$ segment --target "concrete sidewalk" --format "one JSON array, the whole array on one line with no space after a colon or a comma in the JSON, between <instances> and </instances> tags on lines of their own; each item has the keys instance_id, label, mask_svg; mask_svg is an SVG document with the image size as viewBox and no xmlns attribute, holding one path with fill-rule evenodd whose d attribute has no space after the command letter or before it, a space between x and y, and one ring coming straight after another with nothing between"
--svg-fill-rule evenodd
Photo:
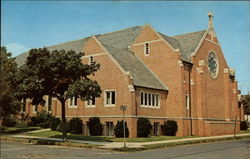
<instances>
[{"instance_id":1,"label":"concrete sidewalk","mask_svg":"<svg viewBox=\"0 0 250 159\"><path fill-rule=\"evenodd\" d=\"M126 145L127 147L132 148L139 148L144 146L145 145L159 144L172 143L178 143L190 141L209 140L215 139L232 138L235 136L233 135L224 135L220 136L202 137L187 138L181 139L166 140L147 142L127 142ZM68 140L68 142L80 143L85 144L89 144L100 145L101 148L120 148L124 146L124 143L122 142L99 142L91 141L73 140ZM62 139L54 138L40 137L36 137L25 135L14 135L11 137L20 138L30 139L41 140L46 140L59 142L63 142L63 140ZM250 133L245 133L243 134L237 134L236 137L246 137L246 136L250 137Z\"/></svg>"}]
</instances>

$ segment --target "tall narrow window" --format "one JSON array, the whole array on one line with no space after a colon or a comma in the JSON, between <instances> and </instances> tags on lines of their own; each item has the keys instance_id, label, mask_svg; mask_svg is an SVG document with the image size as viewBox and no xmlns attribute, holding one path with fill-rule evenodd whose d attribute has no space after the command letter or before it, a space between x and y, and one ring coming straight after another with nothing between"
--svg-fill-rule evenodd
<instances>
[{"instance_id":1,"label":"tall narrow window","mask_svg":"<svg viewBox=\"0 0 250 159\"><path fill-rule=\"evenodd\" d=\"M92 97L92 99L90 99L87 101L86 102L86 106L89 107L95 107L95 97Z\"/></svg>"},{"instance_id":2,"label":"tall narrow window","mask_svg":"<svg viewBox=\"0 0 250 159\"><path fill-rule=\"evenodd\" d=\"M116 92L114 91L105 91L105 105L108 106L114 106L116 103Z\"/></svg>"},{"instance_id":3,"label":"tall narrow window","mask_svg":"<svg viewBox=\"0 0 250 159\"><path fill-rule=\"evenodd\" d=\"M52 97L50 96L48 96L48 111L51 111L52 109Z\"/></svg>"},{"instance_id":4,"label":"tall narrow window","mask_svg":"<svg viewBox=\"0 0 250 159\"><path fill-rule=\"evenodd\" d=\"M89 58L89 64L93 64L94 62L94 58L95 57L91 56Z\"/></svg>"},{"instance_id":5,"label":"tall narrow window","mask_svg":"<svg viewBox=\"0 0 250 159\"><path fill-rule=\"evenodd\" d=\"M77 107L77 97L76 96L71 98L70 97L69 103L69 107Z\"/></svg>"},{"instance_id":6,"label":"tall narrow window","mask_svg":"<svg viewBox=\"0 0 250 159\"><path fill-rule=\"evenodd\" d=\"M143 105L144 98L142 97L144 97L142 91L141 94L141 105Z\"/></svg>"},{"instance_id":7,"label":"tall narrow window","mask_svg":"<svg viewBox=\"0 0 250 159\"><path fill-rule=\"evenodd\" d=\"M145 99L144 105L148 105L147 99L147 95L149 94L145 93L145 96L144 101Z\"/></svg>"},{"instance_id":8,"label":"tall narrow window","mask_svg":"<svg viewBox=\"0 0 250 159\"><path fill-rule=\"evenodd\" d=\"M149 47L149 43L145 43L144 46L144 53L147 57L148 56L150 52Z\"/></svg>"},{"instance_id":9,"label":"tall narrow window","mask_svg":"<svg viewBox=\"0 0 250 159\"><path fill-rule=\"evenodd\" d=\"M186 109L189 110L190 104L190 99L189 94L186 94Z\"/></svg>"},{"instance_id":10,"label":"tall narrow window","mask_svg":"<svg viewBox=\"0 0 250 159\"><path fill-rule=\"evenodd\" d=\"M26 110L26 99L25 97L22 101L22 111L25 112Z\"/></svg>"}]
</instances>

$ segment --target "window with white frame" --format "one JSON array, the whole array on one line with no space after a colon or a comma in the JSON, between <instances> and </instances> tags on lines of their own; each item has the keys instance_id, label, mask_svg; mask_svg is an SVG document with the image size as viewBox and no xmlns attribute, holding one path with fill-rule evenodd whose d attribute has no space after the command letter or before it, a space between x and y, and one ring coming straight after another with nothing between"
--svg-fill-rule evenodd
<instances>
[{"instance_id":1,"label":"window with white frame","mask_svg":"<svg viewBox=\"0 0 250 159\"><path fill-rule=\"evenodd\" d=\"M149 43L145 43L144 46L144 53L147 57L148 56L150 52Z\"/></svg>"},{"instance_id":2,"label":"window with white frame","mask_svg":"<svg viewBox=\"0 0 250 159\"><path fill-rule=\"evenodd\" d=\"M141 106L144 107L149 107L156 108L160 107L160 94L156 93L146 92L141 92Z\"/></svg>"},{"instance_id":3,"label":"window with white frame","mask_svg":"<svg viewBox=\"0 0 250 159\"><path fill-rule=\"evenodd\" d=\"M94 58L95 57L91 56L89 58L89 64L93 64L94 62Z\"/></svg>"},{"instance_id":4,"label":"window with white frame","mask_svg":"<svg viewBox=\"0 0 250 159\"><path fill-rule=\"evenodd\" d=\"M73 97L69 99L69 107L73 108L71 107L77 107L77 97Z\"/></svg>"},{"instance_id":5,"label":"window with white frame","mask_svg":"<svg viewBox=\"0 0 250 159\"><path fill-rule=\"evenodd\" d=\"M93 98L88 100L85 102L86 107L95 107L95 97L91 97Z\"/></svg>"},{"instance_id":6,"label":"window with white frame","mask_svg":"<svg viewBox=\"0 0 250 159\"><path fill-rule=\"evenodd\" d=\"M105 106L115 106L116 102L116 91L114 90L107 90L103 93L105 93Z\"/></svg>"}]
</instances>

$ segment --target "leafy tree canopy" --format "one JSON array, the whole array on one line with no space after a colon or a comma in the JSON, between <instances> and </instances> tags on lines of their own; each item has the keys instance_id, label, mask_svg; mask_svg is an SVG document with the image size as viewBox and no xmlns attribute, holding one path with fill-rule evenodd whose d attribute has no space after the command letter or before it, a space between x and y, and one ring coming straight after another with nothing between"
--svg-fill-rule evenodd
<instances>
[{"instance_id":1,"label":"leafy tree canopy","mask_svg":"<svg viewBox=\"0 0 250 159\"><path fill-rule=\"evenodd\" d=\"M82 63L81 58L83 55L83 53L76 53L75 51L55 50L51 52L45 48L31 49L27 58L26 64L21 67L18 73L17 77L20 83L18 86L20 91L20 95L32 99L32 104L36 105L39 104L44 104L43 95L49 95L53 97L57 97L60 101L64 101L72 97L78 96L77 97L83 100L89 99L92 97L97 97L101 94L101 90L97 82L88 78L88 76L93 75L100 68L99 64L94 63L90 65Z\"/></svg>"},{"instance_id":2,"label":"leafy tree canopy","mask_svg":"<svg viewBox=\"0 0 250 159\"><path fill-rule=\"evenodd\" d=\"M249 115L250 115L250 95L245 95L242 100L242 102L244 109L244 114Z\"/></svg>"},{"instance_id":3,"label":"leafy tree canopy","mask_svg":"<svg viewBox=\"0 0 250 159\"><path fill-rule=\"evenodd\" d=\"M21 103L17 100L15 92L15 80L14 75L17 71L17 65L14 58L11 57L11 53L8 53L6 47L2 46L1 47L1 54L0 58L1 64L0 70L1 68L0 83L0 114L1 118L4 117L12 115L10 114L16 114L19 110L20 112L20 107Z\"/></svg>"},{"instance_id":4,"label":"leafy tree canopy","mask_svg":"<svg viewBox=\"0 0 250 159\"><path fill-rule=\"evenodd\" d=\"M42 99L46 94L52 97L56 97L60 101L62 109L62 125L64 130L63 133L64 139L66 139L66 133L65 128L66 124L65 113L65 101L72 97L77 97L83 100L91 99L93 97L99 97L101 92L100 86L98 85L97 81L89 79L89 76L94 75L95 72L99 70L100 64L94 63L90 65L82 63L82 59L83 53L77 53L72 50L68 51L62 50L54 50L50 52L47 48L41 48L37 49L31 49L28 56L25 64L21 67L16 76L19 90L18 95L22 97L32 99L32 105L44 104L46 102Z\"/></svg>"}]
</instances>

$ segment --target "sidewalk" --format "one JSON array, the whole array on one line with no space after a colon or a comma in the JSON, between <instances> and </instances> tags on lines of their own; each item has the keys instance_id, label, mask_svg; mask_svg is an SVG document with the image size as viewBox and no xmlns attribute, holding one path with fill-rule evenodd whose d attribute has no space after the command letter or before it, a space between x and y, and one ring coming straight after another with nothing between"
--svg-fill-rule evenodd
<instances>
[{"instance_id":1,"label":"sidewalk","mask_svg":"<svg viewBox=\"0 0 250 159\"><path fill-rule=\"evenodd\" d=\"M223 135L221 136L202 137L188 138L182 139L164 140L160 141L144 142L127 142L126 145L127 147L132 148L139 148L144 146L145 145L159 144L174 143L178 143L190 141L209 140L215 139L232 138L235 136L233 135ZM124 143L122 142L99 142L91 141L73 140L68 140L68 142L80 143L84 144L88 144L101 145L100 148L120 148L124 146ZM63 142L63 140L61 139L55 138L37 137L30 136L26 135L14 135L11 137L20 138L30 139L41 140L46 140L59 142ZM236 137L244 137L249 136L250 138L250 133L245 133L243 134L237 134Z\"/></svg>"}]
</instances>

